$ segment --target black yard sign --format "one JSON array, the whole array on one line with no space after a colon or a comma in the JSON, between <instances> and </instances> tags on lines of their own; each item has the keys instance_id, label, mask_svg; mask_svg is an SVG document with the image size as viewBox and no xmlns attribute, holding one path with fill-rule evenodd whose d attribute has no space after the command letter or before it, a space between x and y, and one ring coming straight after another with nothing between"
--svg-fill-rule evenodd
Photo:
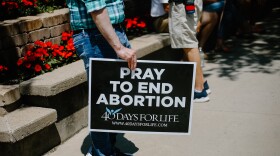
<instances>
[{"instance_id":1,"label":"black yard sign","mask_svg":"<svg viewBox=\"0 0 280 156\"><path fill-rule=\"evenodd\" d=\"M90 59L89 94L89 131L116 132L158 133L161 134L176 134L189 135L191 127L192 107L193 92L196 64L189 62L151 61L138 60L136 69L132 71L127 67L127 63L121 60L107 59Z\"/></svg>"}]
</instances>

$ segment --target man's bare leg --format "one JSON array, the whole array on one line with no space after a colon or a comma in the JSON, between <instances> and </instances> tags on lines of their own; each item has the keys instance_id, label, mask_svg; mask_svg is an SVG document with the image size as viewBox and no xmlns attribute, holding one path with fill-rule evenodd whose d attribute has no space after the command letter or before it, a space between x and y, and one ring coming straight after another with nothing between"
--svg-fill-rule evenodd
<instances>
[{"instance_id":1,"label":"man's bare leg","mask_svg":"<svg viewBox=\"0 0 280 156\"><path fill-rule=\"evenodd\" d=\"M198 48L185 48L183 49L184 51L184 57L183 59L184 61L195 62L197 63L195 84L195 90L202 91L204 87L203 86L204 82L203 71L202 73L201 62Z\"/></svg>"}]
</instances>

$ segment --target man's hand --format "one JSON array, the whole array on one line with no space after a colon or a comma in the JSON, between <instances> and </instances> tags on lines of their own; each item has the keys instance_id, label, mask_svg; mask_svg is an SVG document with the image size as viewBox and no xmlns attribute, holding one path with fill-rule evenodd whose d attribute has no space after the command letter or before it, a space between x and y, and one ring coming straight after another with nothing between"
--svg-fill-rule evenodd
<instances>
[{"instance_id":1,"label":"man's hand","mask_svg":"<svg viewBox=\"0 0 280 156\"><path fill-rule=\"evenodd\" d=\"M127 48L123 46L121 46L119 50L116 50L117 55L122 59L127 61L128 63L128 67L132 70L134 70L136 68L137 62L136 51L132 49Z\"/></svg>"},{"instance_id":2,"label":"man's hand","mask_svg":"<svg viewBox=\"0 0 280 156\"><path fill-rule=\"evenodd\" d=\"M167 3L163 3L163 7L165 12L168 13L169 13L169 4Z\"/></svg>"}]
</instances>

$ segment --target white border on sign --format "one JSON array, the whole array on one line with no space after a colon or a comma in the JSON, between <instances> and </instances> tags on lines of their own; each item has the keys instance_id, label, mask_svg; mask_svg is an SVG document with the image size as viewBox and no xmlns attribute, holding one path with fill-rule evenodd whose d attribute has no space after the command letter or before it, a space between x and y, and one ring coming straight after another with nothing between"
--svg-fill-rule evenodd
<instances>
[{"instance_id":1,"label":"white border on sign","mask_svg":"<svg viewBox=\"0 0 280 156\"><path fill-rule=\"evenodd\" d=\"M126 61L119 59L98 58L90 58L89 61L89 82L88 89L89 93L88 98L88 127L89 131L102 132L110 132L125 133L129 133L148 134L155 134L174 135L189 135L191 134L192 116L193 108L193 104L194 92L192 92L191 99L190 109L190 113L189 126L188 133L184 133L168 132L164 132L140 131L133 131L115 130L97 129L90 129L91 119L91 86L92 64L92 60L99 61L105 61L122 62L126 62ZM192 90L194 90L195 79L196 71L196 62L192 62L174 61L167 61L149 60L137 60L137 62L148 63L157 63L176 64L192 64L194 65L193 76Z\"/></svg>"}]
</instances>

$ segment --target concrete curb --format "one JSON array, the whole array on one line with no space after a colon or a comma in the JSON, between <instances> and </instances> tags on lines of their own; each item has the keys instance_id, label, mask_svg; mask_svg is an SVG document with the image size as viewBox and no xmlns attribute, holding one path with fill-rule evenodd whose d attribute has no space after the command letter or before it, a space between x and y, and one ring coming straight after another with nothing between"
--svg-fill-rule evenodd
<instances>
[{"instance_id":1,"label":"concrete curb","mask_svg":"<svg viewBox=\"0 0 280 156\"><path fill-rule=\"evenodd\" d=\"M72 63L54 70L54 71L47 73L38 76L23 82L20 85L20 93L23 95L47 96L53 96L66 90L73 87L78 85L86 81L86 74L84 69L82 60L79 60L79 61Z\"/></svg>"}]
</instances>

